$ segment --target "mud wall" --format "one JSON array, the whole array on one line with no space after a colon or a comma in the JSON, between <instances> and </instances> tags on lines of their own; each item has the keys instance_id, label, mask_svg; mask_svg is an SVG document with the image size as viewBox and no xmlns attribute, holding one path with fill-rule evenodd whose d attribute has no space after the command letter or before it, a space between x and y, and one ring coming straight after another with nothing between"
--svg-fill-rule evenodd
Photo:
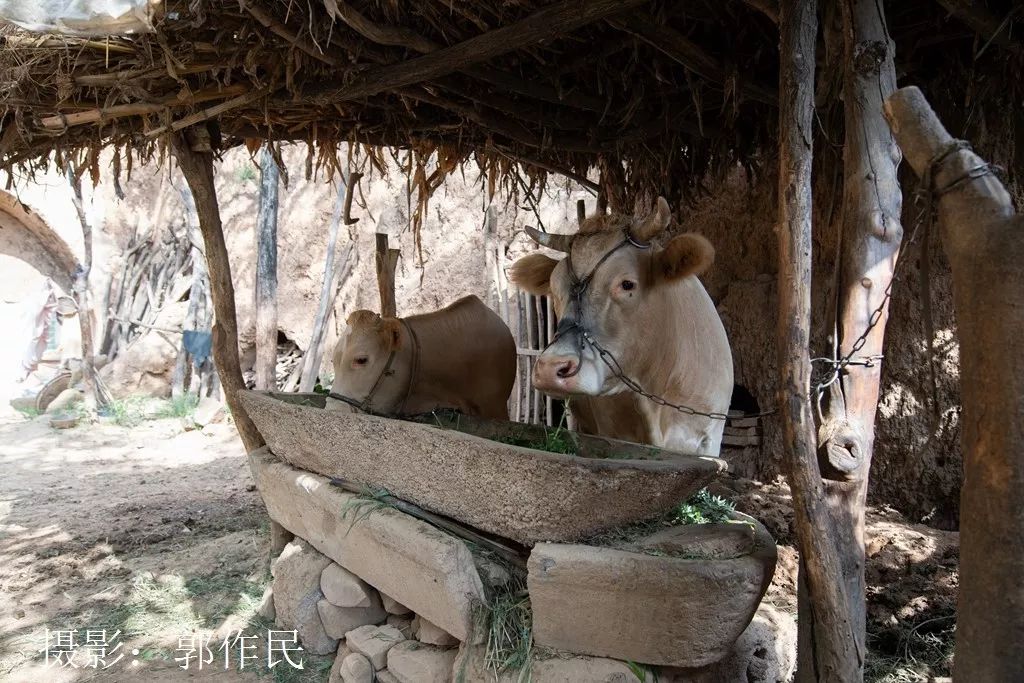
<instances>
[{"instance_id":1,"label":"mud wall","mask_svg":"<svg viewBox=\"0 0 1024 683\"><path fill-rule=\"evenodd\" d=\"M929 282L935 345L936 390L934 399L925 346L926 327L921 298L921 247L923 232L919 231L915 242L907 249L892 294L869 496L874 502L891 504L915 520L925 520L944 529L956 527L962 466L959 440L960 414L958 347L955 337L950 274L934 233L929 245ZM775 337L777 303L774 177L751 180L738 171L706 198L681 214L683 228L705 234L717 248L716 263L703 279L722 316L733 348L736 382L751 392L761 410L774 407L777 372ZM828 216L839 208L818 197L815 220L814 355L828 356L822 322L825 318L827 286L834 273L837 235ZM749 459L738 467L743 475L767 479L779 474L783 439L777 416L764 417L761 451L748 449ZM904 231L909 236L918 217L909 195L916 186L912 179L904 179L905 199Z\"/></svg>"}]
</instances>

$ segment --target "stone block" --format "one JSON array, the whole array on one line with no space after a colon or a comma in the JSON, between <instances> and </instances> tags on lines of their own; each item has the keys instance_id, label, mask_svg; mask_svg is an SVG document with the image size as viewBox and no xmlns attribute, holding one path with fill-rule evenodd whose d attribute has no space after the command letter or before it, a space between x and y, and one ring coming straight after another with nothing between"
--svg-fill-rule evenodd
<instances>
[{"instance_id":1,"label":"stone block","mask_svg":"<svg viewBox=\"0 0 1024 683\"><path fill-rule=\"evenodd\" d=\"M379 605L363 608L357 607L353 608L339 607L325 599L317 602L317 608L326 633L333 638L344 638L346 633L362 626L379 624L386 618L386 614Z\"/></svg>"},{"instance_id":2,"label":"stone block","mask_svg":"<svg viewBox=\"0 0 1024 683\"><path fill-rule=\"evenodd\" d=\"M374 669L369 659L361 654L353 653L348 655L343 659L339 669L340 677L344 683L373 683L374 679Z\"/></svg>"},{"instance_id":3,"label":"stone block","mask_svg":"<svg viewBox=\"0 0 1024 683\"><path fill-rule=\"evenodd\" d=\"M338 640L327 635L318 612L317 603L323 599L319 581L320 574L331 561L300 538L288 544L272 565L273 583L273 597L277 623L280 627L296 630L303 648L314 654L323 655L335 652L338 646Z\"/></svg>"},{"instance_id":4,"label":"stone block","mask_svg":"<svg viewBox=\"0 0 1024 683\"><path fill-rule=\"evenodd\" d=\"M658 556L583 545L537 544L528 561L528 585L533 612L534 641L537 645L571 652L658 665L681 667L703 667L724 657L751 620L773 574L776 558L775 543L759 523L753 522L757 539L754 552L730 559L711 560Z\"/></svg>"},{"instance_id":5,"label":"stone block","mask_svg":"<svg viewBox=\"0 0 1024 683\"><path fill-rule=\"evenodd\" d=\"M368 512L352 510L359 502L358 497L330 485L326 479L284 464L263 448L250 454L250 463L254 478L271 518L386 595L406 605L462 641L471 634L474 605L485 601L484 591L471 554L463 542L419 520L391 508L379 508Z\"/></svg>"},{"instance_id":6,"label":"stone block","mask_svg":"<svg viewBox=\"0 0 1024 683\"><path fill-rule=\"evenodd\" d=\"M82 402L84 395L82 391L76 388L69 388L60 392L50 403L46 408L45 414L54 414L62 412L70 408L78 403Z\"/></svg>"},{"instance_id":7,"label":"stone block","mask_svg":"<svg viewBox=\"0 0 1024 683\"><path fill-rule=\"evenodd\" d=\"M375 670L387 668L387 657L390 649L406 639L395 627L386 626L364 626L356 629L346 634L346 643L353 652L363 655L369 660Z\"/></svg>"},{"instance_id":8,"label":"stone block","mask_svg":"<svg viewBox=\"0 0 1024 683\"><path fill-rule=\"evenodd\" d=\"M387 657L387 668L400 683L446 683L450 680L453 666L457 653L456 649L444 649L412 641L405 641L390 648Z\"/></svg>"},{"instance_id":9,"label":"stone block","mask_svg":"<svg viewBox=\"0 0 1024 683\"><path fill-rule=\"evenodd\" d=\"M273 591L272 586L268 586L265 590L258 607L256 611L257 616L272 622L276 620L276 610L274 604Z\"/></svg>"},{"instance_id":10,"label":"stone block","mask_svg":"<svg viewBox=\"0 0 1024 683\"><path fill-rule=\"evenodd\" d=\"M375 602L380 603L375 598L376 591L357 576L335 563L331 563L324 571L321 576L321 588L327 600L339 607L371 607Z\"/></svg>"},{"instance_id":11,"label":"stone block","mask_svg":"<svg viewBox=\"0 0 1024 683\"><path fill-rule=\"evenodd\" d=\"M699 524L679 526L661 530L637 542L637 546L642 549L656 550L668 555L707 559L727 559L750 553L754 550L755 542L754 528L750 524L742 523L721 523L719 524Z\"/></svg>"},{"instance_id":12,"label":"stone block","mask_svg":"<svg viewBox=\"0 0 1024 683\"><path fill-rule=\"evenodd\" d=\"M423 617L418 616L413 621L413 628L416 640L428 644L437 646L443 648L448 648L456 646L460 641L447 632Z\"/></svg>"},{"instance_id":13,"label":"stone block","mask_svg":"<svg viewBox=\"0 0 1024 683\"><path fill-rule=\"evenodd\" d=\"M381 597L384 608L390 614L402 616L412 614L412 610L382 592Z\"/></svg>"},{"instance_id":14,"label":"stone block","mask_svg":"<svg viewBox=\"0 0 1024 683\"><path fill-rule=\"evenodd\" d=\"M653 675L649 674L641 681L633 672L627 663L613 659L557 653L542 657L536 655L531 659L529 672L507 671L497 674L487 668L485 661L485 647L478 645L462 644L454 661L450 680L462 683L519 683L525 679L534 683L657 683ZM715 683L734 683L722 680Z\"/></svg>"},{"instance_id":15,"label":"stone block","mask_svg":"<svg viewBox=\"0 0 1024 683\"><path fill-rule=\"evenodd\" d=\"M376 673L378 683L401 683L397 677L389 671L385 669ZM340 401L337 403L341 403Z\"/></svg>"}]
</instances>

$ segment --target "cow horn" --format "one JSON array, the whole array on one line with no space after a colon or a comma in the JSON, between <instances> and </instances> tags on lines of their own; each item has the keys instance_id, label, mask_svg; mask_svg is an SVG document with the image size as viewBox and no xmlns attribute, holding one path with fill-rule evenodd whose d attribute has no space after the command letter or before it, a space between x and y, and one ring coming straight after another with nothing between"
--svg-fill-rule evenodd
<instances>
[{"instance_id":1,"label":"cow horn","mask_svg":"<svg viewBox=\"0 0 1024 683\"><path fill-rule=\"evenodd\" d=\"M671 216L671 212L668 203L664 198L659 196L655 204L654 211L648 216L641 220L636 222L631 232L632 237L639 242L646 243L661 233L668 226Z\"/></svg>"},{"instance_id":2,"label":"cow horn","mask_svg":"<svg viewBox=\"0 0 1024 683\"><path fill-rule=\"evenodd\" d=\"M548 248L565 253L569 253L573 235L550 233L539 231L527 225L524 229L531 239L537 243Z\"/></svg>"}]
</instances>

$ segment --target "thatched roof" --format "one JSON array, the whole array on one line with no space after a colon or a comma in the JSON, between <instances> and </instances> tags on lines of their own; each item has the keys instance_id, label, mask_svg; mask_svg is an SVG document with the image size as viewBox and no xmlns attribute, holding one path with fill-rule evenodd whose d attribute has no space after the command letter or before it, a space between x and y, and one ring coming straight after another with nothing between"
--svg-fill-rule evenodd
<instances>
[{"instance_id":1,"label":"thatched roof","mask_svg":"<svg viewBox=\"0 0 1024 683\"><path fill-rule=\"evenodd\" d=\"M550 170L583 177L595 164L605 170L609 186L643 187L678 198L694 188L707 171L741 162L754 167L775 139L778 38L774 0L697 0L681 3L634 0L419 0L410 3L391 0L169 0L152 34L102 39L37 36L6 27L0 52L0 165L24 164L56 153L59 163L71 155L94 167L100 146L116 145L118 168L127 149L148 157L168 131L209 121L224 146L262 139L307 141L320 151L315 163L333 168L339 141L415 150L409 167L423 189L473 155L493 181L505 177L520 161L532 176ZM1001 162L1017 165L1015 129L1024 130L1020 105L1022 52L1020 4L1007 0L903 0L886 4L901 83L924 86L951 128L964 134L1000 132ZM823 48L818 56L823 140L841 140L828 116L841 91L842 63ZM837 15L823 20L827 45L842 47ZM440 170L433 179L421 175L423 160L436 151Z\"/></svg>"}]
</instances>

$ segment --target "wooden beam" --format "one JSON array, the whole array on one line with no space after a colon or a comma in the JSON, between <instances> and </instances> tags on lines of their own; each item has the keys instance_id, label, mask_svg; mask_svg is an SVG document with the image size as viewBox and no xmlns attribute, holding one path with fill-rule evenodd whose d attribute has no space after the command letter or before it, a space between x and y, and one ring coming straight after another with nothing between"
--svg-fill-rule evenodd
<instances>
[{"instance_id":1,"label":"wooden beam","mask_svg":"<svg viewBox=\"0 0 1024 683\"><path fill-rule=\"evenodd\" d=\"M334 68L341 69L349 67L350 65L324 52L311 40L305 36L294 33L281 22L274 17L272 13L252 0L243 0L244 7L254 18L276 35L293 45L304 53L317 60Z\"/></svg>"},{"instance_id":2,"label":"wooden beam","mask_svg":"<svg viewBox=\"0 0 1024 683\"><path fill-rule=\"evenodd\" d=\"M571 91L561 91L549 85L533 80L528 80L512 74L481 65L474 64L461 68L461 72L497 87L528 97L556 104L603 113L608 107L607 100L587 94ZM370 20L353 7L342 0L336 0L333 4L339 17L356 32L374 43L411 49L422 54L434 53L445 48L445 46L404 27L383 26Z\"/></svg>"},{"instance_id":3,"label":"wooden beam","mask_svg":"<svg viewBox=\"0 0 1024 683\"><path fill-rule=\"evenodd\" d=\"M679 32L649 15L642 13L635 13L627 17L613 19L609 23L613 26L635 36L701 77L725 87L732 76L720 62L701 47ZM752 99L773 105L778 105L778 96L774 89L754 83L737 80L737 90Z\"/></svg>"},{"instance_id":4,"label":"wooden beam","mask_svg":"<svg viewBox=\"0 0 1024 683\"><path fill-rule=\"evenodd\" d=\"M1021 568L1024 564L1024 518L1019 501L1024 484L1024 404L1020 393L1024 378L1024 366L1020 362L1024 337L1024 307L1020 306L1024 287L1024 217L1016 215L1010 195L994 173L977 171L989 167L970 149L957 148L919 90L913 86L896 91L885 103L885 113L910 165L918 175L933 180L929 190L939 189L937 212L942 244L951 269L961 368L959 374L963 406L961 438L964 456L961 498L959 583L953 680L987 682L1024 680L1024 658L1011 654L1024 650L1024 593L1021 589Z\"/></svg>"},{"instance_id":5,"label":"wooden beam","mask_svg":"<svg viewBox=\"0 0 1024 683\"><path fill-rule=\"evenodd\" d=\"M375 268L381 305L380 314L382 318L397 318L397 305L395 287L395 274L398 260L401 250L389 248L388 234L383 233L376 233L375 250Z\"/></svg>"},{"instance_id":6,"label":"wooden beam","mask_svg":"<svg viewBox=\"0 0 1024 683\"><path fill-rule=\"evenodd\" d=\"M644 4L647 0L563 0L538 11L526 18L446 48L403 62L370 69L358 74L347 83L320 89L313 93L314 100L320 103L347 101L364 98L380 92L434 79L504 54L560 36L586 25Z\"/></svg>"},{"instance_id":7,"label":"wooden beam","mask_svg":"<svg viewBox=\"0 0 1024 683\"><path fill-rule=\"evenodd\" d=\"M250 452L264 445L264 440L238 399L238 392L245 388L240 367L236 311L230 264L215 190L212 153L193 151L205 131L201 128L197 131L185 131L174 134L171 139L173 153L193 195L203 239L215 316L212 351L227 402L244 447Z\"/></svg>"},{"instance_id":8,"label":"wooden beam","mask_svg":"<svg viewBox=\"0 0 1024 683\"><path fill-rule=\"evenodd\" d=\"M851 633L851 625L837 548L831 533L832 522L826 504L817 459L817 437L810 401L811 366L809 349L810 335L812 267L812 172L814 125L814 58L818 26L816 0L782 0L780 22L779 213L779 244L777 353L780 373L779 409L784 438L784 460L793 500L795 527L801 559L800 571L801 583L810 596L800 604L800 638L798 681L859 681L860 660Z\"/></svg>"},{"instance_id":9,"label":"wooden beam","mask_svg":"<svg viewBox=\"0 0 1024 683\"><path fill-rule=\"evenodd\" d=\"M1012 39L1010 30L1012 22L1012 9L1008 16L1002 19L992 14L987 8L984 3L977 0L935 0L946 10L969 27L987 42L1017 52L1021 51L1021 44Z\"/></svg>"}]
</instances>

